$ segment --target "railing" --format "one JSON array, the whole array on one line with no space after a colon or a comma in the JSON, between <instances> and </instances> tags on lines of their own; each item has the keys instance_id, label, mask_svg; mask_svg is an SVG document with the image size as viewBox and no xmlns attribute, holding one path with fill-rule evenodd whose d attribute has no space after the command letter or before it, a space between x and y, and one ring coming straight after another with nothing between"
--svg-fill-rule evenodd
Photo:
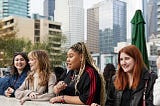
<instances>
[{"instance_id":1,"label":"railing","mask_svg":"<svg viewBox=\"0 0 160 106\"><path fill-rule=\"evenodd\" d=\"M84 106L86 105L81 105L67 104L62 104L58 103L54 104L49 103L49 101L27 101L22 105L25 106ZM0 106L22 106L19 101L18 99L14 98L9 98L4 96L0 96Z\"/></svg>"}]
</instances>

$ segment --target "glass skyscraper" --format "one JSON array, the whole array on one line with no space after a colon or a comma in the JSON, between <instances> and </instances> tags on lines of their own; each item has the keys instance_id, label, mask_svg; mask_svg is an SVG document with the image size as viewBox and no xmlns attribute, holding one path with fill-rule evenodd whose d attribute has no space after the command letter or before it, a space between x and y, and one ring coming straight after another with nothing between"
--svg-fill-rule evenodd
<instances>
[{"instance_id":1,"label":"glass skyscraper","mask_svg":"<svg viewBox=\"0 0 160 106\"><path fill-rule=\"evenodd\" d=\"M125 2L118 0L105 0L100 3L99 4L99 31L100 39L99 44L101 54L102 53L113 53L114 51L114 47L116 47L118 42L125 42L127 38L126 31L126 16L127 18L126 11L126 2Z\"/></svg>"},{"instance_id":2,"label":"glass skyscraper","mask_svg":"<svg viewBox=\"0 0 160 106\"><path fill-rule=\"evenodd\" d=\"M0 0L0 18L11 16L17 16L28 17L29 15L29 0Z\"/></svg>"},{"instance_id":3,"label":"glass skyscraper","mask_svg":"<svg viewBox=\"0 0 160 106\"><path fill-rule=\"evenodd\" d=\"M44 0L44 5L43 3L44 7L44 16L48 16L46 17L52 16L54 20L54 16L55 4L55 0Z\"/></svg>"},{"instance_id":4,"label":"glass skyscraper","mask_svg":"<svg viewBox=\"0 0 160 106\"><path fill-rule=\"evenodd\" d=\"M65 37L66 37L66 41L65 44L62 45L62 47L68 48L72 45L78 42L79 41L84 41L84 15L83 0L56 0L55 5L55 15L54 20L58 22L61 22L62 24L62 32Z\"/></svg>"}]
</instances>

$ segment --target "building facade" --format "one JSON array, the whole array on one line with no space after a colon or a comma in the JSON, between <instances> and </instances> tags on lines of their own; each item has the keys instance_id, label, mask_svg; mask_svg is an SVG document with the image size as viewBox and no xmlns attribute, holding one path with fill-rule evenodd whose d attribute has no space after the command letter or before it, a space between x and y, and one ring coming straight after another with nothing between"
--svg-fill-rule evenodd
<instances>
[{"instance_id":1,"label":"building facade","mask_svg":"<svg viewBox=\"0 0 160 106\"><path fill-rule=\"evenodd\" d=\"M90 51L92 54L95 53L99 53L99 7L96 5L92 8L87 9L87 46Z\"/></svg>"},{"instance_id":2,"label":"building facade","mask_svg":"<svg viewBox=\"0 0 160 106\"><path fill-rule=\"evenodd\" d=\"M63 36L67 37L66 38L66 41L64 45L63 46L63 47L68 48L72 45L79 41L84 41L84 15L83 0L56 0L55 3L55 21L63 23L62 24L62 30Z\"/></svg>"},{"instance_id":3,"label":"building facade","mask_svg":"<svg viewBox=\"0 0 160 106\"><path fill-rule=\"evenodd\" d=\"M55 4L55 0L44 0L43 7L43 9L44 13L43 11L44 16L51 17L52 17L54 21L54 16Z\"/></svg>"},{"instance_id":4,"label":"building facade","mask_svg":"<svg viewBox=\"0 0 160 106\"><path fill-rule=\"evenodd\" d=\"M50 58L54 65L59 66L61 65L61 61L59 57L61 56L61 38L62 34L61 27L61 23L57 22L50 21L46 19L32 19L20 17L12 16L8 16L10 17L6 17L0 20L1 24L2 22L3 24L1 27L0 33L0 37L5 37L6 34L15 33L13 37L20 38L24 38L25 40L32 41L30 42L34 44L37 43L42 43L46 42L49 43L51 51L50 54Z\"/></svg>"},{"instance_id":5,"label":"building facade","mask_svg":"<svg viewBox=\"0 0 160 106\"><path fill-rule=\"evenodd\" d=\"M153 35L152 34L156 35L157 33L158 35L157 30L157 0L149 0L148 3L148 9L147 7L148 12L147 17L148 15L148 38Z\"/></svg>"},{"instance_id":6,"label":"building facade","mask_svg":"<svg viewBox=\"0 0 160 106\"><path fill-rule=\"evenodd\" d=\"M104 0L106 1L102 1L99 5L99 34L100 38L99 45L101 54L102 53L113 53L114 51L114 47L118 45L116 44L119 42L125 42L127 38L126 31L126 16L127 18L126 11L126 2L123 2L119 0Z\"/></svg>"},{"instance_id":7,"label":"building facade","mask_svg":"<svg viewBox=\"0 0 160 106\"><path fill-rule=\"evenodd\" d=\"M160 33L160 0L158 0L157 3L157 31L159 35Z\"/></svg>"},{"instance_id":8,"label":"building facade","mask_svg":"<svg viewBox=\"0 0 160 106\"><path fill-rule=\"evenodd\" d=\"M10 16L15 16L28 17L29 15L29 0L0 0L0 18L2 18Z\"/></svg>"}]
</instances>

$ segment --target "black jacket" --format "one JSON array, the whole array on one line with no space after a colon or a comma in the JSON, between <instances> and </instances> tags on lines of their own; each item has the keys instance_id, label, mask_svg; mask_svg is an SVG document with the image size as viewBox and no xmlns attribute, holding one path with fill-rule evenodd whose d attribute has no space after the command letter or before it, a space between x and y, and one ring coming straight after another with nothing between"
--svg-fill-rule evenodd
<instances>
[{"instance_id":1,"label":"black jacket","mask_svg":"<svg viewBox=\"0 0 160 106\"><path fill-rule=\"evenodd\" d=\"M143 70L142 73L139 85L138 86L135 90L132 91L130 102L129 104L131 104L128 106L142 106L143 94L145 86L145 82L148 80L147 88L146 93L146 106L154 106L153 103L153 86L155 81L157 77L158 76L154 73L150 73L146 70ZM121 105L121 101L123 92L124 91L116 90L114 86L113 82L112 80L112 84L110 86L111 88L109 92L110 92L106 101L106 106L119 106ZM113 79L114 81L114 78Z\"/></svg>"}]
</instances>

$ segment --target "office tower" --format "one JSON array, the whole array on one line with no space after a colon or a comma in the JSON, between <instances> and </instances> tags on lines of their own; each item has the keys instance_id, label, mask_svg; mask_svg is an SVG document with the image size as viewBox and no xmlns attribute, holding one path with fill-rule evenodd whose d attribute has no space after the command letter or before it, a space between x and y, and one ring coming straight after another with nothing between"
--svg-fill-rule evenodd
<instances>
[{"instance_id":1,"label":"office tower","mask_svg":"<svg viewBox=\"0 0 160 106\"><path fill-rule=\"evenodd\" d=\"M157 26L158 24L157 29L159 35L160 33L160 0L158 0L157 3Z\"/></svg>"},{"instance_id":2,"label":"office tower","mask_svg":"<svg viewBox=\"0 0 160 106\"><path fill-rule=\"evenodd\" d=\"M148 12L147 17L148 15L148 36L149 38L152 34L156 35L157 33L157 0L149 0L148 5L148 9L147 7Z\"/></svg>"},{"instance_id":3,"label":"office tower","mask_svg":"<svg viewBox=\"0 0 160 106\"><path fill-rule=\"evenodd\" d=\"M99 44L100 52L103 53L113 53L114 51L114 47L116 47L118 42L125 42L126 40L126 7L126 2L125 2L118 0L103 0L99 5L99 35L100 39Z\"/></svg>"},{"instance_id":4,"label":"office tower","mask_svg":"<svg viewBox=\"0 0 160 106\"><path fill-rule=\"evenodd\" d=\"M66 41L64 45L62 46L67 48L79 41L84 41L84 15L83 0L56 0L55 3L55 21L63 23L62 24L62 32L65 37L66 35Z\"/></svg>"},{"instance_id":5,"label":"office tower","mask_svg":"<svg viewBox=\"0 0 160 106\"><path fill-rule=\"evenodd\" d=\"M44 14L43 12L44 16L51 17L53 17L54 20L54 16L55 4L55 0L44 0L43 8L44 12Z\"/></svg>"},{"instance_id":6,"label":"office tower","mask_svg":"<svg viewBox=\"0 0 160 106\"><path fill-rule=\"evenodd\" d=\"M99 7L96 5L92 8L87 9L87 46L91 53L99 53Z\"/></svg>"},{"instance_id":7,"label":"office tower","mask_svg":"<svg viewBox=\"0 0 160 106\"><path fill-rule=\"evenodd\" d=\"M2 18L10 16L15 16L28 17L29 15L29 0L0 0L0 18Z\"/></svg>"}]
</instances>

